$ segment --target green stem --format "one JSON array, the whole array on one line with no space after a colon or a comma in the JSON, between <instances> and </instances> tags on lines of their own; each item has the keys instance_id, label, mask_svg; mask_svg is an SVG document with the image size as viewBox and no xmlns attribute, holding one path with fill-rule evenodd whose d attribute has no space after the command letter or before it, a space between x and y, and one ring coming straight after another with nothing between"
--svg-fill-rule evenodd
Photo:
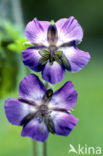
<instances>
[{"instance_id":1,"label":"green stem","mask_svg":"<svg viewBox=\"0 0 103 156\"><path fill-rule=\"evenodd\" d=\"M33 156L38 156L37 145L36 141L33 140Z\"/></svg>"},{"instance_id":2,"label":"green stem","mask_svg":"<svg viewBox=\"0 0 103 156\"><path fill-rule=\"evenodd\" d=\"M47 156L47 142L46 140L43 144L43 156ZM47 90L48 89L53 88L53 86L47 82L45 82L45 86Z\"/></svg>"},{"instance_id":3,"label":"green stem","mask_svg":"<svg viewBox=\"0 0 103 156\"><path fill-rule=\"evenodd\" d=\"M47 156L47 143L46 140L43 144L43 156Z\"/></svg>"},{"instance_id":4,"label":"green stem","mask_svg":"<svg viewBox=\"0 0 103 156\"><path fill-rule=\"evenodd\" d=\"M50 83L46 82L44 84L47 90L49 89L53 89L53 87Z\"/></svg>"},{"instance_id":5,"label":"green stem","mask_svg":"<svg viewBox=\"0 0 103 156\"><path fill-rule=\"evenodd\" d=\"M42 151L40 150L41 148L40 144L41 146L42 144L39 143L39 144L35 141L33 141L33 156L47 156L47 141L44 142L42 148ZM48 82L43 83L45 84L46 89L48 89L52 88L52 84L51 86Z\"/></svg>"}]
</instances>

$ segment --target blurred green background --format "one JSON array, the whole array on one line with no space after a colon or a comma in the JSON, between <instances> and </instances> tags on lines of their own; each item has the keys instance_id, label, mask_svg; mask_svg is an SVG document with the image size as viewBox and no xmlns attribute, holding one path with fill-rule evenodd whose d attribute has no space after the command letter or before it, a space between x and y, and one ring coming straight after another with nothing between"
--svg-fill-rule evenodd
<instances>
[{"instance_id":1,"label":"blurred green background","mask_svg":"<svg viewBox=\"0 0 103 156\"><path fill-rule=\"evenodd\" d=\"M84 32L84 36L83 41L78 47L85 51L89 51L92 58L88 65L84 69L77 73L68 73L67 71L65 78L62 82L55 85L54 90L58 89L61 86L68 80L72 80L79 95L77 105L75 106L73 114L79 119L77 126L68 137L50 135L48 141L48 156L69 156L67 155L75 156L76 154L72 153L68 155L69 148L69 144L71 144L77 149L78 144L97 147L98 146L103 147L103 82L103 19L103 0L96 1L98 0L71 0L19 0L0 0L0 156L33 156L32 150L33 148L32 144L32 140L28 138L22 138L20 135L21 131L21 127L12 126L7 120L5 116L4 109L4 103L7 98L14 98L18 97L18 89L19 83L25 76L31 72L28 68L23 65L21 52L24 47L22 45L25 39L24 33L24 29L27 23L35 17L36 17L40 20L49 20L54 19L55 21L61 18L65 17L74 16L79 22L83 28ZM42 156L42 143L38 143L38 152L40 156Z\"/></svg>"}]
</instances>

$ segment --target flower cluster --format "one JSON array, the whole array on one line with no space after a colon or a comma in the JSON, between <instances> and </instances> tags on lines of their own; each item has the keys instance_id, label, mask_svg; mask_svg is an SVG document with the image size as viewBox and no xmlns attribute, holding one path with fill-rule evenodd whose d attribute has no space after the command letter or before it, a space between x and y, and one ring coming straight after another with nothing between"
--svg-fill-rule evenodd
<instances>
[{"instance_id":1,"label":"flower cluster","mask_svg":"<svg viewBox=\"0 0 103 156\"><path fill-rule=\"evenodd\" d=\"M51 89L46 89L43 83L39 79L36 75L30 74L21 81L19 88L19 99L7 99L5 103L5 112L8 120L11 124L15 125L19 125L23 126L21 136L28 136L35 140L44 142L47 138L50 133L65 136L69 135L71 131L75 128L78 119L74 117L71 113L72 109L75 105L77 101L77 92L74 88L73 83L70 81L66 82L62 87L55 92ZM25 34L31 46L27 48L27 49L23 51L23 63L29 67L36 72L42 72L42 78L46 81L52 84L58 83L63 79L65 74L65 70L72 72L76 72L80 70L87 64L90 59L90 56L88 52L83 52L77 48L77 44L82 41L83 36L83 32L81 27L77 21L74 17L71 17L67 19L65 18L61 19L55 23L46 21L38 21L36 18L32 21L28 23L25 30Z\"/></svg>"}]
</instances>

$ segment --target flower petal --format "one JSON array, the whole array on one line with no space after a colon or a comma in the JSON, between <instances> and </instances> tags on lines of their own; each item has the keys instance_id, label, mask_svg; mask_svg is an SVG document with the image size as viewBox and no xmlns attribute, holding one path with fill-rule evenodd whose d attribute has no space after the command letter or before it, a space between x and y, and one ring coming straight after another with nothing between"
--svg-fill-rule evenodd
<instances>
[{"instance_id":1,"label":"flower petal","mask_svg":"<svg viewBox=\"0 0 103 156\"><path fill-rule=\"evenodd\" d=\"M39 62L41 58L41 56L38 51L40 51L32 48L28 48L22 51L24 52L22 52L23 58L23 63L28 66L33 70L37 72L41 71L42 70L42 66L40 66Z\"/></svg>"},{"instance_id":2,"label":"flower petal","mask_svg":"<svg viewBox=\"0 0 103 156\"><path fill-rule=\"evenodd\" d=\"M19 93L21 98L37 102L39 104L40 101L41 103L41 100L46 92L46 89L43 84L36 75L32 74L29 75L22 80L19 87Z\"/></svg>"},{"instance_id":3,"label":"flower petal","mask_svg":"<svg viewBox=\"0 0 103 156\"><path fill-rule=\"evenodd\" d=\"M24 117L30 113L35 113L36 110L35 107L32 106L27 104L28 103L21 102L17 99L8 99L7 101L6 99L5 106L5 112L8 120L11 124L16 125L20 125L21 121L25 118Z\"/></svg>"},{"instance_id":4,"label":"flower petal","mask_svg":"<svg viewBox=\"0 0 103 156\"><path fill-rule=\"evenodd\" d=\"M31 137L31 138L36 140L39 141L44 142L47 138L49 134L48 130L45 124L43 125L42 126L42 122L38 122L38 120L36 119L34 119L30 122L23 128L21 136L22 134L23 137L27 136Z\"/></svg>"},{"instance_id":5,"label":"flower petal","mask_svg":"<svg viewBox=\"0 0 103 156\"><path fill-rule=\"evenodd\" d=\"M69 19L65 18L61 19L56 22L55 24L57 28L58 32L58 41L57 46L59 46L64 43L67 43L73 41L79 42L82 41L83 35L83 31L80 25L76 19L72 16L68 18Z\"/></svg>"},{"instance_id":6,"label":"flower petal","mask_svg":"<svg viewBox=\"0 0 103 156\"><path fill-rule=\"evenodd\" d=\"M48 46L47 37L47 31L50 24L48 21L39 21L35 18L34 20L28 23L25 30L25 34L28 40L33 44L38 44Z\"/></svg>"},{"instance_id":7,"label":"flower petal","mask_svg":"<svg viewBox=\"0 0 103 156\"><path fill-rule=\"evenodd\" d=\"M76 124L78 121L78 119L73 116L73 115L68 113L62 112L56 111L58 112L54 111L51 113L51 116L54 123L55 128L55 132L56 134L65 136L69 135L71 131L75 128Z\"/></svg>"},{"instance_id":8,"label":"flower petal","mask_svg":"<svg viewBox=\"0 0 103 156\"><path fill-rule=\"evenodd\" d=\"M63 87L62 87L58 90L55 92L54 93L52 96L52 98L49 104L49 108L59 109L59 108L67 110L67 111L72 109L75 105L77 101L77 93L75 89L74 90L74 86L72 82L70 81L69 81L65 83Z\"/></svg>"},{"instance_id":9,"label":"flower petal","mask_svg":"<svg viewBox=\"0 0 103 156\"><path fill-rule=\"evenodd\" d=\"M44 70L43 68L42 76L44 80L50 82L52 84L58 83L59 82L64 78L65 72L64 68L59 64L55 61L54 60L53 65L50 65L49 62L45 65Z\"/></svg>"},{"instance_id":10,"label":"flower petal","mask_svg":"<svg viewBox=\"0 0 103 156\"><path fill-rule=\"evenodd\" d=\"M90 59L91 58L89 53L87 52L83 52L85 51L80 50L76 47L70 47L66 48L61 48L61 49L63 52L65 56L66 56L69 61L71 68L70 70L71 72L75 72L80 71L83 67L87 65Z\"/></svg>"}]
</instances>

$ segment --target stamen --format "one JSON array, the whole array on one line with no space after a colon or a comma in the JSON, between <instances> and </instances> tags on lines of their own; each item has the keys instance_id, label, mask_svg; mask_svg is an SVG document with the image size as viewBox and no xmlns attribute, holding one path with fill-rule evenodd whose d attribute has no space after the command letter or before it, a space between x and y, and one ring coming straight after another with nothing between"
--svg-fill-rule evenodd
<instances>
[{"instance_id":1,"label":"stamen","mask_svg":"<svg viewBox=\"0 0 103 156\"><path fill-rule=\"evenodd\" d=\"M54 58L52 57L50 57L49 60L50 65L53 65Z\"/></svg>"},{"instance_id":2,"label":"stamen","mask_svg":"<svg viewBox=\"0 0 103 156\"><path fill-rule=\"evenodd\" d=\"M50 133L51 132L53 134L55 134L55 126L53 120L52 120L50 115L47 115L45 118L45 122L47 127Z\"/></svg>"},{"instance_id":3,"label":"stamen","mask_svg":"<svg viewBox=\"0 0 103 156\"><path fill-rule=\"evenodd\" d=\"M50 97L52 96L53 92L53 90L52 89L48 89L47 92L47 96Z\"/></svg>"},{"instance_id":4,"label":"stamen","mask_svg":"<svg viewBox=\"0 0 103 156\"><path fill-rule=\"evenodd\" d=\"M39 54L43 57L44 57L44 53L42 51L38 51Z\"/></svg>"},{"instance_id":5,"label":"stamen","mask_svg":"<svg viewBox=\"0 0 103 156\"><path fill-rule=\"evenodd\" d=\"M42 57L39 62L40 65L45 65L47 62L49 58L49 57L50 56L46 55Z\"/></svg>"},{"instance_id":6,"label":"stamen","mask_svg":"<svg viewBox=\"0 0 103 156\"><path fill-rule=\"evenodd\" d=\"M48 89L42 100L42 103L46 105L47 104L48 104L52 97L53 91L52 89Z\"/></svg>"},{"instance_id":7,"label":"stamen","mask_svg":"<svg viewBox=\"0 0 103 156\"><path fill-rule=\"evenodd\" d=\"M44 49L43 48L42 52L47 55L51 54L50 53L48 50Z\"/></svg>"},{"instance_id":8,"label":"stamen","mask_svg":"<svg viewBox=\"0 0 103 156\"><path fill-rule=\"evenodd\" d=\"M71 66L68 59L67 60L66 56L63 55L61 58L64 66L67 70L71 70Z\"/></svg>"},{"instance_id":9,"label":"stamen","mask_svg":"<svg viewBox=\"0 0 103 156\"><path fill-rule=\"evenodd\" d=\"M63 51L55 51L54 54L60 56L64 55L63 54Z\"/></svg>"},{"instance_id":10,"label":"stamen","mask_svg":"<svg viewBox=\"0 0 103 156\"><path fill-rule=\"evenodd\" d=\"M63 64L62 63L61 59L57 56L54 56L55 61L59 64Z\"/></svg>"}]
</instances>

